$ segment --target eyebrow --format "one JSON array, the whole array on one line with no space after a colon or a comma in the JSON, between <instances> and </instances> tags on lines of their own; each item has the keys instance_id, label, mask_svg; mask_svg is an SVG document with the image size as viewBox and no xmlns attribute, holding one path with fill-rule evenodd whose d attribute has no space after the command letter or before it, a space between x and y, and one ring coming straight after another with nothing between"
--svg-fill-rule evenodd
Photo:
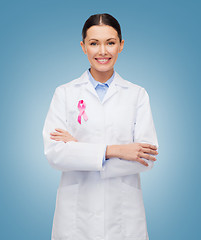
<instances>
[{"instance_id":1,"label":"eyebrow","mask_svg":"<svg viewBox=\"0 0 201 240\"><path fill-rule=\"evenodd\" d=\"M116 40L116 38L110 38L105 41L109 41L113 39L114 40ZM89 39L89 41L99 41L96 39Z\"/></svg>"}]
</instances>

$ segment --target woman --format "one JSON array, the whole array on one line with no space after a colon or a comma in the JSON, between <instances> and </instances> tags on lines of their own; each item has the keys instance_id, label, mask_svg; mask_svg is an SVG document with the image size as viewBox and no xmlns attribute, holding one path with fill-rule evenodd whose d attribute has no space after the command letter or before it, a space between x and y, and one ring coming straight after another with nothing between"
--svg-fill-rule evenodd
<instances>
[{"instance_id":1,"label":"woman","mask_svg":"<svg viewBox=\"0 0 201 240\"><path fill-rule=\"evenodd\" d=\"M158 145L150 107L148 95L144 88L122 79L114 69L115 62L124 45L121 34L120 26L117 20L109 14L97 14L92 16L85 22L82 32L81 46L89 61L90 67L81 77L59 87L55 91L45 123L43 131L45 154L50 164L55 168L62 171L61 181L58 190L52 232L52 240L93 240L97 239L112 240L148 240L145 214L140 183L140 172L151 169L156 159Z\"/></svg>"}]
</instances>

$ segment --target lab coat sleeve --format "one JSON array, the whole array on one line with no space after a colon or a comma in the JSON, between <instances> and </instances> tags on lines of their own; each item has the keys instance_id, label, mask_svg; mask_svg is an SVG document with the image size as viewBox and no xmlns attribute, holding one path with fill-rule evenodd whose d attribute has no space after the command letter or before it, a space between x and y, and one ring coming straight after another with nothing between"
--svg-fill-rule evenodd
<instances>
[{"instance_id":1,"label":"lab coat sleeve","mask_svg":"<svg viewBox=\"0 0 201 240\"><path fill-rule=\"evenodd\" d=\"M106 160L107 160L105 154L106 156L107 145L106 145L104 154L103 158L102 165L104 165Z\"/></svg>"},{"instance_id":2,"label":"lab coat sleeve","mask_svg":"<svg viewBox=\"0 0 201 240\"><path fill-rule=\"evenodd\" d=\"M50 106L45 122L43 129L44 152L47 159L51 166L56 169L62 171L98 171L102 170L102 163L105 150L107 144L102 144L79 142L70 141L66 143L61 141L57 141L50 139L50 133L55 131L55 128L59 128L67 130L66 123L67 123L66 116L66 105L65 101L66 97L66 93L64 87L61 86L56 89L52 100Z\"/></svg>"},{"instance_id":3,"label":"lab coat sleeve","mask_svg":"<svg viewBox=\"0 0 201 240\"><path fill-rule=\"evenodd\" d=\"M158 147L158 143L155 129L154 125L150 106L149 97L145 89L141 87L139 94L137 107L136 112L136 118L134 124L134 137L133 141L137 143L147 143L155 145ZM152 169L154 165L154 161L144 159L148 164L148 166L145 166L140 163L136 161L132 161L116 158L110 158L109 161L106 161L104 167L102 172L101 170L101 178L105 178L118 177L123 176L130 175L146 171Z\"/></svg>"}]
</instances>

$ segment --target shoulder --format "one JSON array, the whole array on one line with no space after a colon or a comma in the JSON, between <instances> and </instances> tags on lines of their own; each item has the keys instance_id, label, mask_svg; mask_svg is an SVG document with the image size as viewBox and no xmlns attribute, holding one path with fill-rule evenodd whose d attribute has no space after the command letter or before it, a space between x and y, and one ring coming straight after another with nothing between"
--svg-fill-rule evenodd
<instances>
[{"instance_id":1,"label":"shoulder","mask_svg":"<svg viewBox=\"0 0 201 240\"><path fill-rule=\"evenodd\" d=\"M123 78L117 73L115 73L116 77L116 84L128 89L128 91L135 92L136 94L143 95L145 94L146 96L147 92L144 87L143 87L132 82Z\"/></svg>"},{"instance_id":2,"label":"shoulder","mask_svg":"<svg viewBox=\"0 0 201 240\"><path fill-rule=\"evenodd\" d=\"M136 106L141 106L141 105L149 103L149 96L147 92L144 87L143 87L132 82L124 79L117 73L116 74L116 84L121 85L122 90L127 97L128 101L134 104L136 104Z\"/></svg>"},{"instance_id":3,"label":"shoulder","mask_svg":"<svg viewBox=\"0 0 201 240\"><path fill-rule=\"evenodd\" d=\"M79 85L88 81L88 75L86 70L81 76L68 82L57 87L56 90L60 91L61 89L61 91L64 90L62 91L67 90L73 88Z\"/></svg>"}]
</instances>

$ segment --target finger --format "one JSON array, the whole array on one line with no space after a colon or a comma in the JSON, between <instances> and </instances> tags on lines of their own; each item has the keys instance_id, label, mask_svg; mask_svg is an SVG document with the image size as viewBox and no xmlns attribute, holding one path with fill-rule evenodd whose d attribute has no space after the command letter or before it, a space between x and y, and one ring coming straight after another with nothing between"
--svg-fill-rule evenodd
<instances>
[{"instance_id":1,"label":"finger","mask_svg":"<svg viewBox=\"0 0 201 240\"><path fill-rule=\"evenodd\" d=\"M61 133L65 133L66 131L62 129L58 128L55 128L56 131Z\"/></svg>"},{"instance_id":2,"label":"finger","mask_svg":"<svg viewBox=\"0 0 201 240\"><path fill-rule=\"evenodd\" d=\"M58 134L56 135L51 135L51 137L55 139L55 138L60 139L63 141L63 140L66 141L72 141L76 140L77 141L74 137L70 136L68 136L61 134L60 135Z\"/></svg>"},{"instance_id":3,"label":"finger","mask_svg":"<svg viewBox=\"0 0 201 240\"><path fill-rule=\"evenodd\" d=\"M72 135L58 132L53 132L51 133L50 134L50 135L55 136L60 136L67 137L65 136L70 136Z\"/></svg>"},{"instance_id":4,"label":"finger","mask_svg":"<svg viewBox=\"0 0 201 240\"><path fill-rule=\"evenodd\" d=\"M158 152L149 148L142 148L142 150L141 151L145 153L148 153L154 155L158 155Z\"/></svg>"},{"instance_id":5,"label":"finger","mask_svg":"<svg viewBox=\"0 0 201 240\"><path fill-rule=\"evenodd\" d=\"M66 135L71 135L68 131L58 128L55 129L55 130L60 133L62 133Z\"/></svg>"},{"instance_id":6,"label":"finger","mask_svg":"<svg viewBox=\"0 0 201 240\"><path fill-rule=\"evenodd\" d=\"M61 139L57 137L50 137L50 139L57 141L61 141Z\"/></svg>"},{"instance_id":7,"label":"finger","mask_svg":"<svg viewBox=\"0 0 201 240\"><path fill-rule=\"evenodd\" d=\"M151 144L141 143L140 145L144 148L149 148L155 150L157 150L157 147L156 146Z\"/></svg>"},{"instance_id":8,"label":"finger","mask_svg":"<svg viewBox=\"0 0 201 240\"><path fill-rule=\"evenodd\" d=\"M60 134L57 132L53 132L49 134L52 136L62 136L62 134Z\"/></svg>"},{"instance_id":9,"label":"finger","mask_svg":"<svg viewBox=\"0 0 201 240\"><path fill-rule=\"evenodd\" d=\"M55 130L62 135L68 137L73 137L69 132L65 130L59 129L56 128Z\"/></svg>"},{"instance_id":10,"label":"finger","mask_svg":"<svg viewBox=\"0 0 201 240\"><path fill-rule=\"evenodd\" d=\"M156 161L156 158L155 157L148 154L142 153L139 154L140 158L144 158L148 160Z\"/></svg>"},{"instance_id":11,"label":"finger","mask_svg":"<svg viewBox=\"0 0 201 240\"><path fill-rule=\"evenodd\" d=\"M49 137L53 140L58 141L62 141L66 142L65 138L57 136L53 137Z\"/></svg>"},{"instance_id":12,"label":"finger","mask_svg":"<svg viewBox=\"0 0 201 240\"><path fill-rule=\"evenodd\" d=\"M137 158L137 161L145 166L148 166L148 163L142 159L141 158Z\"/></svg>"}]
</instances>

